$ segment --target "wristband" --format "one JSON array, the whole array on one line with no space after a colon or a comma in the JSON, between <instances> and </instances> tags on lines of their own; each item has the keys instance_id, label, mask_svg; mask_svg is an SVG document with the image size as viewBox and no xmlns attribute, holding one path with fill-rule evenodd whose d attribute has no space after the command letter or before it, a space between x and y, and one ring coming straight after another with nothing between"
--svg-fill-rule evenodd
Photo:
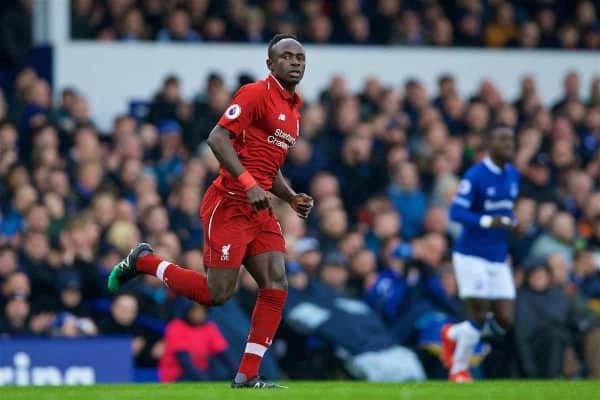
<instances>
[{"instance_id":1,"label":"wristband","mask_svg":"<svg viewBox=\"0 0 600 400\"><path fill-rule=\"evenodd\" d=\"M244 188L245 191L247 191L253 187L257 185L257 183L250 173L246 170L241 174L237 178Z\"/></svg>"},{"instance_id":2,"label":"wristband","mask_svg":"<svg viewBox=\"0 0 600 400\"><path fill-rule=\"evenodd\" d=\"M493 220L493 217L489 215L485 215L481 217L479 222L481 227L486 228L490 228L492 224Z\"/></svg>"}]
</instances>

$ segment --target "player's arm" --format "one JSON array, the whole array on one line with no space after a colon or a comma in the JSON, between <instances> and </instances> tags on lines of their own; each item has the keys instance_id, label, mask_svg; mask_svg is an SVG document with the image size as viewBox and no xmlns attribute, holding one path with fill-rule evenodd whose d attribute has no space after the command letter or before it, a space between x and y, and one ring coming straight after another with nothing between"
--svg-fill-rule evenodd
<instances>
[{"instance_id":1,"label":"player's arm","mask_svg":"<svg viewBox=\"0 0 600 400\"><path fill-rule=\"evenodd\" d=\"M512 220L508 217L496 216L492 216L472 211L471 206L476 194L476 186L473 180L466 176L460 183L458 191L452 202L449 213L450 219L465 225L476 226L480 226L484 228L507 228L512 226Z\"/></svg>"},{"instance_id":2,"label":"player's arm","mask_svg":"<svg viewBox=\"0 0 600 400\"><path fill-rule=\"evenodd\" d=\"M268 209L272 212L270 203L268 193L261 188L241 163L231 141L232 133L219 125L213 128L208 138L207 142L222 167L226 169L231 175L236 177L244 187L249 201L256 212L263 209Z\"/></svg>"},{"instance_id":3,"label":"player's arm","mask_svg":"<svg viewBox=\"0 0 600 400\"><path fill-rule=\"evenodd\" d=\"M296 211L298 216L304 219L307 218L313 206L313 201L312 197L304 193L297 194L286 181L281 172L281 170L279 170L274 180L273 185L271 190L273 194L285 201Z\"/></svg>"},{"instance_id":4,"label":"player's arm","mask_svg":"<svg viewBox=\"0 0 600 400\"><path fill-rule=\"evenodd\" d=\"M235 94L230 105L223 114L209 136L207 142L223 168L233 176L237 178L245 190L249 201L256 212L263 209L268 209L272 212L268 193L261 188L249 172L241 164L231 140L232 137L238 137L254 122L262 117L264 94L259 86L253 85L245 85Z\"/></svg>"}]
</instances>

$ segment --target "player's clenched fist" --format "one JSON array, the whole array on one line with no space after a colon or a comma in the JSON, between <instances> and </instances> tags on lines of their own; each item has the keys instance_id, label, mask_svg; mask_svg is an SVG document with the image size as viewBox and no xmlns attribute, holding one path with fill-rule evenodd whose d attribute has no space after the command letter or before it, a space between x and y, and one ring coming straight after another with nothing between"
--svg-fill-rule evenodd
<instances>
[{"instance_id":1,"label":"player's clenched fist","mask_svg":"<svg viewBox=\"0 0 600 400\"><path fill-rule=\"evenodd\" d=\"M259 212L259 211L264 209L268 209L270 215L273 215L273 212L268 193L262 189L259 185L255 185L245 192L252 207L255 213Z\"/></svg>"},{"instance_id":2,"label":"player's clenched fist","mask_svg":"<svg viewBox=\"0 0 600 400\"><path fill-rule=\"evenodd\" d=\"M296 210L298 217L305 219L307 218L314 204L313 198L305 193L300 193L293 196L290 201L290 205L295 212Z\"/></svg>"}]
</instances>

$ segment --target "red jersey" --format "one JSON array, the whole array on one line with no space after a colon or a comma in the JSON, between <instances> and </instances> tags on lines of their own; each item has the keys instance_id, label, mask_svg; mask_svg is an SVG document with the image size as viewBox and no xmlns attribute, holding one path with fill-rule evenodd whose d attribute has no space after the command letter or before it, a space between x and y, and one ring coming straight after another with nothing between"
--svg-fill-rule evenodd
<instances>
[{"instance_id":1,"label":"red jersey","mask_svg":"<svg viewBox=\"0 0 600 400\"><path fill-rule=\"evenodd\" d=\"M217 325L212 322L207 322L198 326L194 326L187 323L182 320L174 320L167 325L165 333L164 344L165 348L158 367L159 377L161 382L174 382L182 376L183 370L176 358L176 353L180 351L186 351L190 353L194 365L202 371L207 371L209 364L209 358L218 354L226 350L228 346L226 340L221 333Z\"/></svg>"},{"instance_id":2,"label":"red jersey","mask_svg":"<svg viewBox=\"0 0 600 400\"><path fill-rule=\"evenodd\" d=\"M235 150L242 164L264 190L270 190L277 173L284 163L289 148L294 145L299 135L301 98L296 94L290 94L279 82L271 73L266 79L242 86L234 96L230 104L217 124L234 134L232 140ZM228 171L221 167L219 177L214 181L215 186L233 196L245 193L242 185Z\"/></svg>"}]
</instances>

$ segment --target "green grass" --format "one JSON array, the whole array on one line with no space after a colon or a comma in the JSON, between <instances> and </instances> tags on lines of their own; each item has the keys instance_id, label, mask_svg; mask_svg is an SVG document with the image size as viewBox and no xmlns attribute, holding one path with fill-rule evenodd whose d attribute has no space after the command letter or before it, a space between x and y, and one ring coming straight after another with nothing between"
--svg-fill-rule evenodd
<instances>
[{"instance_id":1,"label":"green grass","mask_svg":"<svg viewBox=\"0 0 600 400\"><path fill-rule=\"evenodd\" d=\"M253 389L231 391L226 383L158 385L154 384L124 385L105 385L70 387L0 387L0 399L5 400L212 400L247 399L324 400L361 400L384 399L419 400L546 400L556 399L570 400L600 399L600 382L586 381L488 381L467 385L458 385L440 382L385 384L337 381L333 382L286 382L290 389L261 391Z\"/></svg>"}]
</instances>

